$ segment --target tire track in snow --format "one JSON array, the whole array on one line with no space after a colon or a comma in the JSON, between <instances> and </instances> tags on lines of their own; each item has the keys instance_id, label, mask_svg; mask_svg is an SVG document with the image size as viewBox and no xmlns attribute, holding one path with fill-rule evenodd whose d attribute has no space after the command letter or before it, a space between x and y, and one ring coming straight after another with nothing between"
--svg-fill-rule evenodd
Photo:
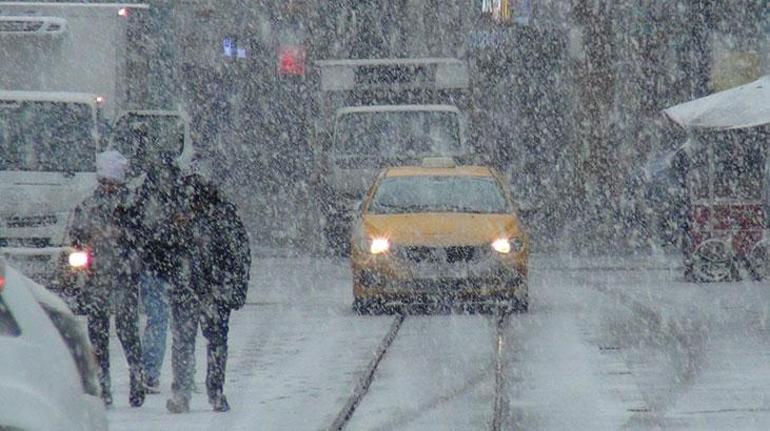
<instances>
[{"instance_id":1,"label":"tire track in snow","mask_svg":"<svg viewBox=\"0 0 770 431\"><path fill-rule=\"evenodd\" d=\"M375 372L391 344L396 337L405 317L403 313L395 318L389 330L378 346L374 356L366 368L348 400L340 411L331 425L328 429L330 431L338 431L344 428L354 413L356 409L367 392L374 378Z\"/></svg>"},{"instance_id":2,"label":"tire track in snow","mask_svg":"<svg viewBox=\"0 0 770 431\"><path fill-rule=\"evenodd\" d=\"M492 427L492 431L500 431L503 427L504 422L507 416L508 405L509 405L505 389L505 384L504 371L505 367L504 354L505 345L504 330L508 326L509 318L509 313L502 313L497 316L495 343L495 384L494 405Z\"/></svg>"},{"instance_id":3,"label":"tire track in snow","mask_svg":"<svg viewBox=\"0 0 770 431\"><path fill-rule=\"evenodd\" d=\"M510 312L497 314L491 319L495 330L492 340L494 344L493 355L485 365L467 378L463 384L455 389L416 406L411 410L411 414L401 415L372 430L401 429L423 417L426 413L456 399L494 376L494 389L491 421L489 422L491 429L498 431L506 428L509 414L509 402L505 387L505 368L510 365L511 357L506 355L507 344L504 335L510 321ZM352 411L347 416L352 399L356 398L356 404L360 404L374 378L377 368L370 366L375 363L374 359L361 380L366 382L366 392L354 391L346 407L342 409L335 422L329 430L343 430L352 417ZM393 339L389 339L388 345L392 344ZM382 341L387 341L390 334ZM361 387L360 381L357 387Z\"/></svg>"}]
</instances>

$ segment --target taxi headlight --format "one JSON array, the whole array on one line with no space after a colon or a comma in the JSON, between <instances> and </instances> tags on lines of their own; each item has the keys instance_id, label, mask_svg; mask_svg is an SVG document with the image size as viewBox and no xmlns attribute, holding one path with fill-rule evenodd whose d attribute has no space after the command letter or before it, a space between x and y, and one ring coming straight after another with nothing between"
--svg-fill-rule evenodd
<instances>
[{"instance_id":1,"label":"taxi headlight","mask_svg":"<svg viewBox=\"0 0 770 431\"><path fill-rule=\"evenodd\" d=\"M369 249L370 253L375 255L384 253L390 249L390 241L386 238L373 238L370 243Z\"/></svg>"},{"instance_id":2,"label":"taxi headlight","mask_svg":"<svg viewBox=\"0 0 770 431\"><path fill-rule=\"evenodd\" d=\"M492 244L492 248L497 252L503 254L507 254L511 252L520 252L523 248L523 242L518 238L514 238L510 239L506 238L502 238L495 240Z\"/></svg>"},{"instance_id":3,"label":"taxi headlight","mask_svg":"<svg viewBox=\"0 0 770 431\"><path fill-rule=\"evenodd\" d=\"M508 239L502 238L495 240L492 244L492 248L499 253L506 254L510 253L512 247L511 243Z\"/></svg>"}]
</instances>

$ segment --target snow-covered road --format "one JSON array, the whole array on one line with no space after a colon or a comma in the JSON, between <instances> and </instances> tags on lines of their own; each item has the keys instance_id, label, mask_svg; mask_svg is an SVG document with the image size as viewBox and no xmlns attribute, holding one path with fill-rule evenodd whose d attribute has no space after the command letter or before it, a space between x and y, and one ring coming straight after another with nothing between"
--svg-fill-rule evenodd
<instances>
[{"instance_id":1,"label":"snow-covered road","mask_svg":"<svg viewBox=\"0 0 770 431\"><path fill-rule=\"evenodd\" d=\"M344 429L356 430L491 429L494 415L497 348L503 376L502 429L765 429L770 423L770 405L765 388L770 388L770 347L767 324L770 317L770 291L766 283L695 285L682 282L678 271L666 269L666 262L568 259L538 256L532 259L530 287L532 306L530 313L510 316L503 326L499 347L494 316L454 315L408 316L377 368L371 385ZM350 311L350 277L345 261L302 257L256 259L248 306L234 314L231 327L230 357L226 390L233 409L229 414L214 414L206 403L204 385L205 347L199 336L197 387L190 415L171 415L165 412L165 400L169 396L170 365L168 360L162 377L164 394L150 396L142 409L130 409L127 402L127 372L118 343L112 337L115 407L108 413L112 430L327 430L347 401L393 321L393 316L354 316Z\"/></svg>"}]
</instances>

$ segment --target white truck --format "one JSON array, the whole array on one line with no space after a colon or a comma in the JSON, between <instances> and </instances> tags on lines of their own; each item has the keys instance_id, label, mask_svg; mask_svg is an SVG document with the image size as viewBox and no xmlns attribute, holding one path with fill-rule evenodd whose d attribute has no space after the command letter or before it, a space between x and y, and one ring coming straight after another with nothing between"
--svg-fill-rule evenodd
<instances>
[{"instance_id":1,"label":"white truck","mask_svg":"<svg viewBox=\"0 0 770 431\"><path fill-rule=\"evenodd\" d=\"M323 200L321 208L324 218L324 234L329 245L338 253L344 253L349 242L348 232L353 210L380 169L384 167L420 163L423 158L431 156L449 156L461 161L472 159L476 149L466 133L472 109L468 67L464 62L451 58L327 60L317 62L319 93L312 146L316 163L316 170L313 181L319 198Z\"/></svg>"},{"instance_id":2,"label":"white truck","mask_svg":"<svg viewBox=\"0 0 770 431\"><path fill-rule=\"evenodd\" d=\"M147 95L147 67L142 27L148 6L141 4L105 4L0 2L0 138L0 253L34 279L47 284L53 279L57 262L65 251L64 237L72 209L95 189L95 155L103 146L104 127L122 110L141 106Z\"/></svg>"}]
</instances>

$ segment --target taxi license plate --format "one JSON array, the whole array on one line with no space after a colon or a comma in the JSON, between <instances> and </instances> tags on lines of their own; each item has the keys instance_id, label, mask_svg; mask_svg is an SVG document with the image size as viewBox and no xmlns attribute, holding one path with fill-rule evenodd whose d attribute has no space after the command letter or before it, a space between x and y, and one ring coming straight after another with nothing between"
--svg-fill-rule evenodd
<instances>
[{"instance_id":1,"label":"taxi license plate","mask_svg":"<svg viewBox=\"0 0 770 431\"><path fill-rule=\"evenodd\" d=\"M469 267L466 265L455 265L449 266L445 265L427 264L417 265L412 272L414 278L419 279L467 279L469 275Z\"/></svg>"}]
</instances>

